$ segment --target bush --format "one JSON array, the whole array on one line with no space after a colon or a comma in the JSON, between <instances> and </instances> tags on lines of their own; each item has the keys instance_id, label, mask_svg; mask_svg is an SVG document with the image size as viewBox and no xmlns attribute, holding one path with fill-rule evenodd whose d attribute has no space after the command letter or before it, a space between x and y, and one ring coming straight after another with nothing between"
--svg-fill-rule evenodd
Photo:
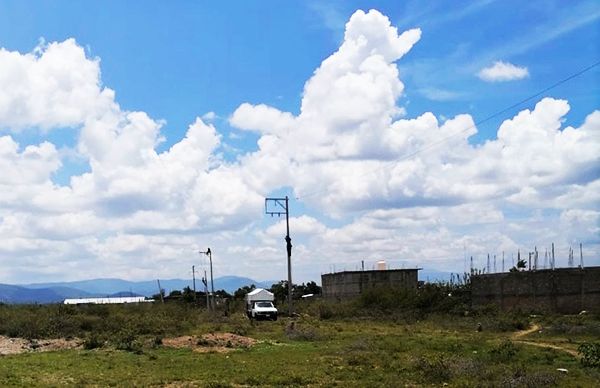
<instances>
[{"instance_id":1,"label":"bush","mask_svg":"<svg viewBox=\"0 0 600 388\"><path fill-rule=\"evenodd\" d=\"M323 320L331 319L334 316L333 311L327 304L320 304L318 310L319 314L319 318Z\"/></svg>"},{"instance_id":2,"label":"bush","mask_svg":"<svg viewBox=\"0 0 600 388\"><path fill-rule=\"evenodd\" d=\"M581 362L583 366L588 367L600 368L600 343L584 343L579 346L578 351L582 355Z\"/></svg>"},{"instance_id":3,"label":"bush","mask_svg":"<svg viewBox=\"0 0 600 388\"><path fill-rule=\"evenodd\" d=\"M118 350L122 350L138 354L142 354L142 345L140 341L138 341L137 337L133 331L129 329L124 329L116 336L115 341L115 346Z\"/></svg>"},{"instance_id":4,"label":"bush","mask_svg":"<svg viewBox=\"0 0 600 388\"><path fill-rule=\"evenodd\" d=\"M529 320L526 316L522 316L517 314L508 315L502 314L495 317L492 323L498 330L503 332L525 330L530 326Z\"/></svg>"},{"instance_id":5,"label":"bush","mask_svg":"<svg viewBox=\"0 0 600 388\"><path fill-rule=\"evenodd\" d=\"M512 341L506 340L499 345L490 351L490 353L494 361L506 362L512 359L518 352L518 348L514 345Z\"/></svg>"},{"instance_id":6,"label":"bush","mask_svg":"<svg viewBox=\"0 0 600 388\"><path fill-rule=\"evenodd\" d=\"M320 336L316 329L312 327L301 328L296 325L294 321L288 326L286 327L285 332L286 336L291 340L306 341L312 341L319 340Z\"/></svg>"},{"instance_id":7,"label":"bush","mask_svg":"<svg viewBox=\"0 0 600 388\"><path fill-rule=\"evenodd\" d=\"M508 387L522 387L533 388L555 386L558 384L558 378L556 374L544 372L533 372L529 373L522 369L517 369L512 375L504 379L501 386Z\"/></svg>"},{"instance_id":8,"label":"bush","mask_svg":"<svg viewBox=\"0 0 600 388\"><path fill-rule=\"evenodd\" d=\"M93 349L100 348L103 346L104 342L97 335L93 334L91 334L84 340L83 345L84 349L89 350Z\"/></svg>"},{"instance_id":9,"label":"bush","mask_svg":"<svg viewBox=\"0 0 600 388\"><path fill-rule=\"evenodd\" d=\"M87 338L92 332L102 338L115 338L125 326L137 335L174 335L189 331L198 326L202 319L197 309L189 308L185 305L173 304L153 304L147 303L138 305L86 305L76 306L54 305L0 305L0 335L30 339L39 338L71 338L75 337Z\"/></svg>"},{"instance_id":10,"label":"bush","mask_svg":"<svg viewBox=\"0 0 600 388\"><path fill-rule=\"evenodd\" d=\"M426 380L437 383L449 380L451 377L451 366L449 361L442 354L431 357L427 357L423 356L418 358L415 364L415 368L420 371Z\"/></svg>"}]
</instances>

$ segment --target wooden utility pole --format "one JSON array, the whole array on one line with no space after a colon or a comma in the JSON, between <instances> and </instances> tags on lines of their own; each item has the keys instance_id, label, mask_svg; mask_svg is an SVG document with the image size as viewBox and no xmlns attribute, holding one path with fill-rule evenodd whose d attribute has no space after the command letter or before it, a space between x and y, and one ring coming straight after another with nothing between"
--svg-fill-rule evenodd
<instances>
[{"instance_id":1,"label":"wooden utility pole","mask_svg":"<svg viewBox=\"0 0 600 388\"><path fill-rule=\"evenodd\" d=\"M204 285L206 300L206 305L207 311L210 307L209 304L209 294L208 290L207 277L206 270L204 270L204 276L202 279L202 281Z\"/></svg>"},{"instance_id":2,"label":"wooden utility pole","mask_svg":"<svg viewBox=\"0 0 600 388\"><path fill-rule=\"evenodd\" d=\"M211 299L210 297L212 311L213 310L215 310L215 303L214 286L213 275L212 256L212 252L210 248L206 248L208 249L205 251L200 251L199 253L208 255L209 257L210 268L211 282Z\"/></svg>"},{"instance_id":3,"label":"wooden utility pole","mask_svg":"<svg viewBox=\"0 0 600 388\"><path fill-rule=\"evenodd\" d=\"M192 265L193 284L194 300L195 302L196 300L196 289L195 272L195 267L196 266Z\"/></svg>"},{"instance_id":4,"label":"wooden utility pole","mask_svg":"<svg viewBox=\"0 0 600 388\"><path fill-rule=\"evenodd\" d=\"M161 301L161 303L164 303L164 301L162 289L160 285L160 282L158 278L157 281L159 294Z\"/></svg>"},{"instance_id":5,"label":"wooden utility pole","mask_svg":"<svg viewBox=\"0 0 600 388\"><path fill-rule=\"evenodd\" d=\"M265 198L265 213L272 216L276 215L280 216L285 214L286 220L286 234L285 239L286 243L288 271L288 311L290 318L293 314L292 301L292 281L291 258L292 247L289 229L289 200L287 195L285 198ZM274 205L276 209L269 209L269 203Z\"/></svg>"}]
</instances>

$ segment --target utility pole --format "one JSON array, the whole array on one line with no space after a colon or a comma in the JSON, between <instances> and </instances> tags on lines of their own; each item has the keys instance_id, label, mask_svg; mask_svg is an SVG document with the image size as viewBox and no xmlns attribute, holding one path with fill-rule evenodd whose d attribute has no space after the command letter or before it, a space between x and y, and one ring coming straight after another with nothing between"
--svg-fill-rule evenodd
<instances>
[{"instance_id":1,"label":"utility pole","mask_svg":"<svg viewBox=\"0 0 600 388\"><path fill-rule=\"evenodd\" d=\"M212 294L211 301L211 307L213 311L215 308L214 297L215 299L214 290L213 272L212 259L212 253L210 248L206 248L208 249L205 251L200 251L199 253L208 255L209 257L210 268L211 282L211 296Z\"/></svg>"},{"instance_id":2,"label":"utility pole","mask_svg":"<svg viewBox=\"0 0 600 388\"><path fill-rule=\"evenodd\" d=\"M165 304L164 303L164 300L163 295L162 288L161 288L159 279L157 279L158 288L159 292L160 300L161 298L161 303Z\"/></svg>"},{"instance_id":3,"label":"utility pole","mask_svg":"<svg viewBox=\"0 0 600 388\"><path fill-rule=\"evenodd\" d=\"M206 300L206 306L207 310L210 308L209 303L209 297L207 281L207 277L206 270L204 270L204 276L202 279L202 281L204 285Z\"/></svg>"},{"instance_id":4,"label":"utility pole","mask_svg":"<svg viewBox=\"0 0 600 388\"><path fill-rule=\"evenodd\" d=\"M584 265L583 260L582 247L582 243L580 243L580 268L583 269Z\"/></svg>"},{"instance_id":5,"label":"utility pole","mask_svg":"<svg viewBox=\"0 0 600 388\"><path fill-rule=\"evenodd\" d=\"M196 266L192 265L193 284L194 297L194 301L196 301L196 289L195 272L195 267Z\"/></svg>"},{"instance_id":6,"label":"utility pole","mask_svg":"<svg viewBox=\"0 0 600 388\"><path fill-rule=\"evenodd\" d=\"M286 238L285 236L287 254L288 274L288 313L291 318L293 313L292 302L292 281L291 258L292 247L289 229L289 200L287 195L285 198L265 198L265 213L272 216L277 215L278 217L285 214L286 220ZM269 203L273 204L276 207L269 209Z\"/></svg>"}]
</instances>

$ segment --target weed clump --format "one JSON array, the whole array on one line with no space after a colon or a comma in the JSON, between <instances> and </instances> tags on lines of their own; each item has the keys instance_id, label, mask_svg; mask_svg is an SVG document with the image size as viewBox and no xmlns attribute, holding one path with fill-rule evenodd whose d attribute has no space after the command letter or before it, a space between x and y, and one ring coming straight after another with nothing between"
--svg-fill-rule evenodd
<instances>
[{"instance_id":1,"label":"weed clump","mask_svg":"<svg viewBox=\"0 0 600 388\"><path fill-rule=\"evenodd\" d=\"M321 337L316 329L312 327L298 327L295 322L291 322L285 329L285 334L287 338L291 340L302 341L313 341L317 340Z\"/></svg>"},{"instance_id":2,"label":"weed clump","mask_svg":"<svg viewBox=\"0 0 600 388\"><path fill-rule=\"evenodd\" d=\"M579 346L578 351L581 355L581 362L583 366L587 367L600 368L600 343L584 343Z\"/></svg>"},{"instance_id":3,"label":"weed clump","mask_svg":"<svg viewBox=\"0 0 600 388\"><path fill-rule=\"evenodd\" d=\"M507 339L500 344L496 347L489 351L494 361L507 362L513 359L516 354L517 354L519 349L515 346L513 342Z\"/></svg>"},{"instance_id":4,"label":"weed clump","mask_svg":"<svg viewBox=\"0 0 600 388\"><path fill-rule=\"evenodd\" d=\"M435 383L447 381L452 377L450 361L444 355L438 354L440 355L428 356L422 356L417 359L415 363L415 369L421 372L424 378L428 381Z\"/></svg>"},{"instance_id":5,"label":"weed clump","mask_svg":"<svg viewBox=\"0 0 600 388\"><path fill-rule=\"evenodd\" d=\"M92 333L84 340L83 345L84 349L89 350L100 348L104 345L104 341L101 340L98 335Z\"/></svg>"},{"instance_id":6,"label":"weed clump","mask_svg":"<svg viewBox=\"0 0 600 388\"><path fill-rule=\"evenodd\" d=\"M532 388L556 386L558 385L558 377L555 373L541 372L527 372L523 369L519 368L510 376L504 379L501 384L502 387L521 387Z\"/></svg>"},{"instance_id":7,"label":"weed clump","mask_svg":"<svg viewBox=\"0 0 600 388\"><path fill-rule=\"evenodd\" d=\"M115 339L115 344L117 349L126 351L131 352L137 354L142 354L142 343L138 339L135 333L130 329L125 329L118 334Z\"/></svg>"}]
</instances>

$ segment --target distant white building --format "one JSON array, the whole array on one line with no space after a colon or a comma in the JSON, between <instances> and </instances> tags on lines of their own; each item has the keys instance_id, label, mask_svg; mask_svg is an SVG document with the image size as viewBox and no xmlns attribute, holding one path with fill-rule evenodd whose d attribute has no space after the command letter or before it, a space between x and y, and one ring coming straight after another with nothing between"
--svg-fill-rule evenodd
<instances>
[{"instance_id":1,"label":"distant white building","mask_svg":"<svg viewBox=\"0 0 600 388\"><path fill-rule=\"evenodd\" d=\"M63 304L115 304L136 303L153 302L154 300L150 299L146 299L142 296L137 297L114 297L92 298L83 298L65 299Z\"/></svg>"}]
</instances>

